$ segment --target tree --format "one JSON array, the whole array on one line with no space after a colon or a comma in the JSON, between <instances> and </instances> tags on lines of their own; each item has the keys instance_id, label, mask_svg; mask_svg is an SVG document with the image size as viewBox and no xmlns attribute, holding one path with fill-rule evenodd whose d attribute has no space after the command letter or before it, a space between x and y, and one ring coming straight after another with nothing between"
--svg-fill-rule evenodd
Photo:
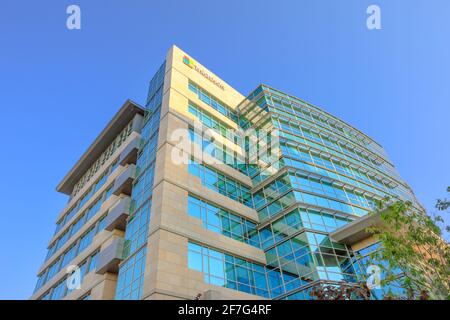
<instances>
[{"instance_id":1,"label":"tree","mask_svg":"<svg viewBox=\"0 0 450 320\"><path fill-rule=\"evenodd\" d=\"M393 202L387 199L379 203L378 208L373 214L379 214L381 223L366 229L380 241L382 249L377 251L372 254L373 263L381 269L383 276L381 280L381 285L385 285L395 280L407 291L409 299L450 299L450 264L450 251L448 243L444 240L442 232L438 225L444 221L439 215L433 218L424 212L414 208L410 202L397 201ZM446 200L440 202L440 208L449 208L442 205ZM443 231L449 232L448 225Z\"/></svg>"},{"instance_id":2,"label":"tree","mask_svg":"<svg viewBox=\"0 0 450 320\"><path fill-rule=\"evenodd\" d=\"M436 206L435 206L438 210L443 211L447 210L450 206L450 201L445 198L445 199L442 200L440 199L437 200ZM447 192L450 192L450 185L447 189Z\"/></svg>"},{"instance_id":3,"label":"tree","mask_svg":"<svg viewBox=\"0 0 450 320\"><path fill-rule=\"evenodd\" d=\"M325 284L320 282L311 289L310 295L318 300L355 300L353 299L362 300L370 300L370 291L366 284L362 282L355 284L350 284L346 282L341 282L334 284Z\"/></svg>"}]
</instances>

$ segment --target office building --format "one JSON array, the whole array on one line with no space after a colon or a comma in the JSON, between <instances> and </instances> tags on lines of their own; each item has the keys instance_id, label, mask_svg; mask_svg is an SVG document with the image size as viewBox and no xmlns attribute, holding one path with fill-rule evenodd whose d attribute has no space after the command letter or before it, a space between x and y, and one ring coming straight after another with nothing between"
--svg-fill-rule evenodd
<instances>
[{"instance_id":1,"label":"office building","mask_svg":"<svg viewBox=\"0 0 450 320\"><path fill-rule=\"evenodd\" d=\"M260 85L245 97L178 47L173 46L149 84L148 98L144 106L128 100L60 183L56 190L69 196L69 202L57 217L55 233L49 243L47 256L38 273L38 281L31 299L196 299L310 299L310 289L318 283L355 283L364 279L368 253L377 247L377 241L364 232L372 217L367 215L374 209L376 201L387 197L408 200L420 207L411 189L399 175L380 144L350 125L312 104L266 85ZM246 137L229 133L251 131L277 133L277 146L266 145L268 157L258 157ZM68 286L68 276L72 281L77 272L80 286ZM187 149L179 140L182 136L191 143Z\"/></svg>"}]
</instances>

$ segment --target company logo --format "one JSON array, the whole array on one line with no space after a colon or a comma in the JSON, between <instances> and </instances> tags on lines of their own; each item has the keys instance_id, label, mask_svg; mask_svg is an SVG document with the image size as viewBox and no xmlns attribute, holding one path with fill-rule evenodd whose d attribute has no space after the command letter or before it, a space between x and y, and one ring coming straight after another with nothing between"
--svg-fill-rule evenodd
<instances>
[{"instance_id":1,"label":"company logo","mask_svg":"<svg viewBox=\"0 0 450 320\"><path fill-rule=\"evenodd\" d=\"M195 66L195 65L194 61L187 56L185 55L183 58L183 63L190 67L190 68L194 68Z\"/></svg>"},{"instance_id":2,"label":"company logo","mask_svg":"<svg viewBox=\"0 0 450 320\"><path fill-rule=\"evenodd\" d=\"M195 62L189 57L186 55L184 55L183 58L183 63L192 69L193 69L199 73L217 86L221 89L224 90L224 85L213 77L207 72L201 68L197 66Z\"/></svg>"}]
</instances>

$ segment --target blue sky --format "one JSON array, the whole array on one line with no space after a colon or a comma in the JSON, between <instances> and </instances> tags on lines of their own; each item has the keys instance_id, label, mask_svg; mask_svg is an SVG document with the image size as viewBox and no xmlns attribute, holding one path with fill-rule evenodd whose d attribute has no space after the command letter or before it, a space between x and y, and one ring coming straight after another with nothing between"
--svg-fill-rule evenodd
<instances>
[{"instance_id":1,"label":"blue sky","mask_svg":"<svg viewBox=\"0 0 450 320\"><path fill-rule=\"evenodd\" d=\"M449 22L450 2L446 0L414 1L410 0L282 1L146 1L142 0L52 1L2 0L0 6L0 78L1 138L0 165L2 172L0 191L2 221L0 267L0 299L27 299L35 286L36 273L45 256L47 243L54 231L56 217L67 201L67 197L54 191L57 184L127 98L144 103L148 81L162 62L168 48L174 43L245 95L260 83L265 83L308 101L343 119L375 139L384 146L402 176L410 184L425 207L432 212L436 198L445 196L450 180L449 120L450 116L450 67ZM69 31L66 27L66 7L71 4L80 4L82 15L82 30ZM372 3L381 7L382 30L369 31L366 27L366 9Z\"/></svg>"}]
</instances>

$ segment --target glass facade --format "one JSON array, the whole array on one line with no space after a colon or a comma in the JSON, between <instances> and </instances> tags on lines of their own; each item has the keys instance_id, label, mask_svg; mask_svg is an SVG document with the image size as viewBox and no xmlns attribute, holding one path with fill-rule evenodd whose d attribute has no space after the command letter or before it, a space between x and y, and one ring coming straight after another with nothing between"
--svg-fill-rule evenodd
<instances>
[{"instance_id":1,"label":"glass facade","mask_svg":"<svg viewBox=\"0 0 450 320\"><path fill-rule=\"evenodd\" d=\"M136 300L141 297L144 278L143 276L144 274L146 255L146 249L144 246L133 255L128 258L125 263L121 265L119 276L116 289L116 299L121 300Z\"/></svg>"},{"instance_id":2,"label":"glass facade","mask_svg":"<svg viewBox=\"0 0 450 320\"><path fill-rule=\"evenodd\" d=\"M237 123L238 119L236 111L231 108L217 98L201 87L190 80L188 88L197 95L199 100L205 103L209 106L218 111L225 116L231 120Z\"/></svg>"},{"instance_id":3,"label":"glass facade","mask_svg":"<svg viewBox=\"0 0 450 320\"><path fill-rule=\"evenodd\" d=\"M258 270L266 277L261 277L259 286L255 288L252 271L245 271L246 276L236 283L233 270L229 277L226 270L235 268L231 262L227 265L227 254L193 243L189 243L189 268L204 272L205 282L276 299L310 299L311 286L318 282L334 283L342 281L354 284L364 278L361 267L367 257L358 259L349 247L331 240L328 234L371 212L376 207L376 201L388 196L412 201L415 205L420 206L407 185L401 180L381 147L375 142L352 127L323 111L296 98L265 86L260 86L238 106L238 123L241 129L276 130L280 132L280 152L277 163L281 169L277 172L262 165L243 165L247 170L239 170L251 178L252 186L245 186L224 175L217 169L192 160L189 166L189 173L200 178L203 185L234 200L255 209L259 216L259 222L246 229L242 218L192 195L188 198L188 214L202 220L205 228L248 244L248 235L250 231L255 241L251 244L264 250L268 262ZM190 100L189 110L202 124L229 139L226 133L229 126L209 114ZM213 140L196 138L191 128L191 140L195 140L214 158L222 151L211 146ZM190 82L188 89L201 95L202 89ZM231 219L234 223L234 230L230 223Z\"/></svg>"},{"instance_id":4,"label":"glass facade","mask_svg":"<svg viewBox=\"0 0 450 320\"><path fill-rule=\"evenodd\" d=\"M231 238L254 246L260 248L259 232L256 228L256 223L232 213L211 203L202 200L194 196L189 195L188 200L188 214L193 217L200 219L206 229L219 233Z\"/></svg>"},{"instance_id":5,"label":"glass facade","mask_svg":"<svg viewBox=\"0 0 450 320\"><path fill-rule=\"evenodd\" d=\"M136 177L133 183L132 196L132 203L126 229L124 250L123 254L124 258L120 266L115 299L122 300L139 299L142 294L144 275L144 270L146 262L146 250L147 238L150 220L150 215L154 173L156 154L156 147L158 139L160 112L162 101L165 70L165 62L154 76L150 82L148 98L146 106L146 113L144 119L144 124L141 133L142 141L137 160L136 168Z\"/></svg>"},{"instance_id":6,"label":"glass facade","mask_svg":"<svg viewBox=\"0 0 450 320\"><path fill-rule=\"evenodd\" d=\"M189 268L199 271L203 273L205 282L211 284L225 287L265 297L269 297L265 267L263 265L250 262L232 255L228 254L202 246L192 242L188 243L188 264Z\"/></svg>"},{"instance_id":7,"label":"glass facade","mask_svg":"<svg viewBox=\"0 0 450 320\"><path fill-rule=\"evenodd\" d=\"M358 277L361 281L366 281L369 276L368 270L369 266L374 264L373 261L374 258L373 255L376 251L382 250L381 244L377 242L365 248L355 251L352 258L355 266L355 270ZM392 271L395 276L395 280L393 280L388 283L382 285L378 288L371 289L371 295L372 299L378 300L382 300L386 296L390 294L402 298L407 299L408 295L406 290L402 287L402 271L397 269ZM383 270L380 278L383 279ZM381 264L385 264L382 260Z\"/></svg>"},{"instance_id":8,"label":"glass facade","mask_svg":"<svg viewBox=\"0 0 450 320\"><path fill-rule=\"evenodd\" d=\"M52 263L43 272L38 275L38 280L35 287L35 292L54 277L55 275L69 265L72 260L73 260L87 249L92 243L95 235L104 230L104 221L106 214L98 220L86 231L78 238L74 239L72 245L62 253L56 257ZM68 231L66 234L68 239L70 234Z\"/></svg>"},{"instance_id":9,"label":"glass facade","mask_svg":"<svg viewBox=\"0 0 450 320\"><path fill-rule=\"evenodd\" d=\"M189 173L200 178L202 185L221 194L245 205L249 207L253 207L253 203L252 198L249 187L245 186L241 183L232 178L228 177L217 170L206 165L197 163L195 160L191 159L189 166Z\"/></svg>"},{"instance_id":10,"label":"glass facade","mask_svg":"<svg viewBox=\"0 0 450 320\"><path fill-rule=\"evenodd\" d=\"M70 294L73 290L67 288L66 282L68 277L66 275L62 280L58 281L57 284L53 285L49 290L40 297L40 300L59 300L63 299L66 295ZM83 285L83 281L86 275L96 270L98 250L97 250L91 255L85 259L78 265L80 273L80 284ZM39 286L39 280L37 287L43 285L43 283Z\"/></svg>"}]
</instances>

